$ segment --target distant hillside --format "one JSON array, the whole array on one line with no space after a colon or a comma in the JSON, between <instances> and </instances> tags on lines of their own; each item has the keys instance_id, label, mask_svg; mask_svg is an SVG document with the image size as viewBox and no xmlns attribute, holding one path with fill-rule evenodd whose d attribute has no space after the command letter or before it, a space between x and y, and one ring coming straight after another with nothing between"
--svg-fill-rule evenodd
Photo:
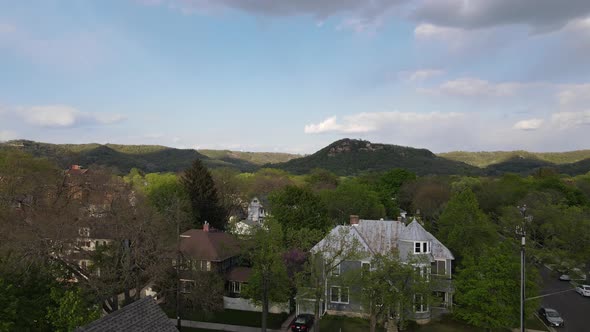
<instances>
[{"instance_id":1,"label":"distant hillside","mask_svg":"<svg viewBox=\"0 0 590 332\"><path fill-rule=\"evenodd\" d=\"M230 163L247 162L251 164L260 165L285 162L302 156L300 155L286 153L266 152L247 152L224 150L213 150L203 149L196 151L212 159L226 161Z\"/></svg>"},{"instance_id":2,"label":"distant hillside","mask_svg":"<svg viewBox=\"0 0 590 332\"><path fill-rule=\"evenodd\" d=\"M135 167L147 172L176 172L181 171L189 167L194 159L200 159L209 167L232 167L244 171L252 171L258 168L258 164L240 158L241 153L234 158L223 158L209 157L192 149L179 149L154 145L126 145L108 144L104 145L92 143L88 144L53 144L36 142L25 140L15 140L0 144L0 149L17 149L31 154L37 157L44 157L54 161L61 167L65 168L72 164L79 164L86 167L93 165L98 165L113 168L120 173L127 173L130 169ZM251 160L257 157L250 157Z\"/></svg>"},{"instance_id":3,"label":"distant hillside","mask_svg":"<svg viewBox=\"0 0 590 332\"><path fill-rule=\"evenodd\" d=\"M470 165L460 162L447 159L437 156L428 150L384 144L377 144L362 140L343 139L333 143L311 155L270 166L298 174L304 174L315 168L323 168L331 171L339 175L352 175L372 171L382 171L394 168L406 168L420 175L433 174L481 174L482 170Z\"/></svg>"},{"instance_id":4,"label":"distant hillside","mask_svg":"<svg viewBox=\"0 0 590 332\"><path fill-rule=\"evenodd\" d=\"M438 154L438 156L448 159L463 162L467 164L483 168L494 164L498 164L512 161L520 159L537 160L547 162L551 164L566 164L578 162L590 158L590 150L579 150L567 152L530 152L519 150L517 151L504 151L482 152L472 152L458 151Z\"/></svg>"}]
</instances>

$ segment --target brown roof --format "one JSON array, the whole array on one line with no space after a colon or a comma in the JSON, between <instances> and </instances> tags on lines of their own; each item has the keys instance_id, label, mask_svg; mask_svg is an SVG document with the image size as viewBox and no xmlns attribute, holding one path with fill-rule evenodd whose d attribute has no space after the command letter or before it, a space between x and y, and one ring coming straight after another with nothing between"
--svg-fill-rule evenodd
<instances>
[{"instance_id":1,"label":"brown roof","mask_svg":"<svg viewBox=\"0 0 590 332\"><path fill-rule=\"evenodd\" d=\"M235 267L228 273L227 278L228 281L232 281L247 282L251 276L252 272L251 268L245 267Z\"/></svg>"},{"instance_id":2,"label":"brown roof","mask_svg":"<svg viewBox=\"0 0 590 332\"><path fill-rule=\"evenodd\" d=\"M180 249L183 254L198 260L217 261L222 261L231 257L236 256L240 253L240 245L239 240L232 235L224 232L212 231L206 232L200 229L192 229L182 233L181 238Z\"/></svg>"}]
</instances>

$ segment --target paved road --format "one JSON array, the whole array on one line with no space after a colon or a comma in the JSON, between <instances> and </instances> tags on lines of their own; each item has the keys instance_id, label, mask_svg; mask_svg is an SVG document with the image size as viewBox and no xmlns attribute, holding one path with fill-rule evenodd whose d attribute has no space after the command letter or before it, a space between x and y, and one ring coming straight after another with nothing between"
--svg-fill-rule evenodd
<instances>
[{"instance_id":1,"label":"paved road","mask_svg":"<svg viewBox=\"0 0 590 332\"><path fill-rule=\"evenodd\" d=\"M590 331L590 298L584 297L574 291L572 285L568 282L560 281L557 275L545 267L541 268L541 274L543 278L543 289L542 294L547 294L570 289L572 290L542 298L542 306L556 309L562 316L565 322L565 327L555 329L559 331L577 332Z\"/></svg>"}]
</instances>

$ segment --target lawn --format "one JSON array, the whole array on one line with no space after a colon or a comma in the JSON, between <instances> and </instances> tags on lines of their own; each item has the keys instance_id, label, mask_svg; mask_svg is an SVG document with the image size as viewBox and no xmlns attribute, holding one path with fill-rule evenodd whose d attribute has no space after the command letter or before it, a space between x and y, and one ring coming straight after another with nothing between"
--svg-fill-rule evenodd
<instances>
[{"instance_id":1,"label":"lawn","mask_svg":"<svg viewBox=\"0 0 590 332\"><path fill-rule=\"evenodd\" d=\"M323 331L348 332L365 332L369 330L369 324L368 320L363 319L359 318L354 318L338 316L331 316L327 315L322 317L320 325L320 329ZM377 332L383 332L386 330L382 328L377 328Z\"/></svg>"},{"instance_id":2,"label":"lawn","mask_svg":"<svg viewBox=\"0 0 590 332\"><path fill-rule=\"evenodd\" d=\"M204 315L198 312L182 312L182 320L187 320L207 322L256 327L261 327L261 313L257 312L243 311L226 309L226 310L209 315ZM269 313L267 323L268 328L273 329L279 329L288 316L287 314L273 314ZM169 317L175 318L175 315L172 310L165 309Z\"/></svg>"}]
</instances>

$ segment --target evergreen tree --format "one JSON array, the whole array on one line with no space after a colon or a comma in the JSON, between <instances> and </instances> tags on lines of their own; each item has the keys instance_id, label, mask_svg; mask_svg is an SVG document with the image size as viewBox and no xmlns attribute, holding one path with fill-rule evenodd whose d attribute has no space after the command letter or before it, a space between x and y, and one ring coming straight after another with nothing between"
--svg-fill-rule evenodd
<instances>
[{"instance_id":1,"label":"evergreen tree","mask_svg":"<svg viewBox=\"0 0 590 332\"><path fill-rule=\"evenodd\" d=\"M224 213L218 201L217 191L210 173L200 160L196 159L193 163L191 167L187 169L181 179L181 182L185 188L189 196L192 209L194 224L197 228L202 225L206 220L213 227L219 229L225 229Z\"/></svg>"}]
</instances>

